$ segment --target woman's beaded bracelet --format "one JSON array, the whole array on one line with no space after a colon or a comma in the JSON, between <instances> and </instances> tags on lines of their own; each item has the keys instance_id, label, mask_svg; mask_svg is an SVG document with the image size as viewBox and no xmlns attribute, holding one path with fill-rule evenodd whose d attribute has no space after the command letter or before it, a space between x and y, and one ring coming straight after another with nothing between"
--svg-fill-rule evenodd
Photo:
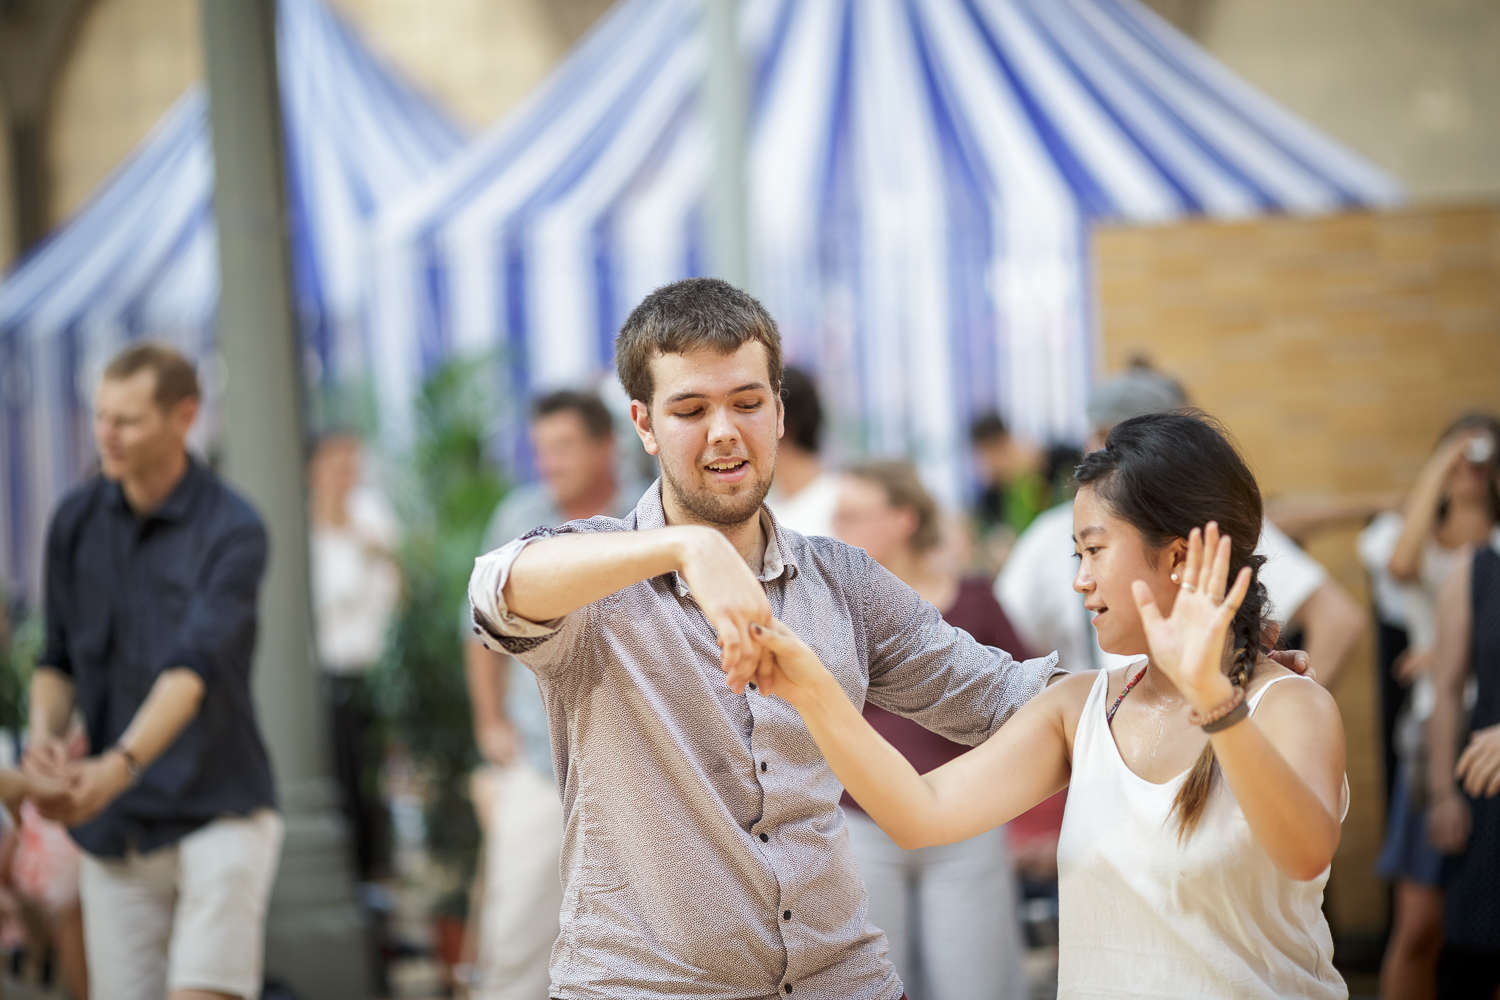
<instances>
[{"instance_id":1,"label":"woman's beaded bracelet","mask_svg":"<svg viewBox=\"0 0 1500 1000\"><path fill-rule=\"evenodd\" d=\"M1213 733L1229 727L1242 719L1249 713L1244 701L1244 689L1236 684L1232 689L1232 695L1208 712L1200 715L1195 708L1190 713L1189 720L1191 724L1199 726L1207 732Z\"/></svg>"}]
</instances>

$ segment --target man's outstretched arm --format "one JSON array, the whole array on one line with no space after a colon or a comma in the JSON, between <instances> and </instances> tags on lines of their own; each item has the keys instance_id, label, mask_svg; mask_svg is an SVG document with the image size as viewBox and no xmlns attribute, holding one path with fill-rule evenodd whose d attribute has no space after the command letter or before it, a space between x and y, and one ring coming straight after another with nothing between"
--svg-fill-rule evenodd
<instances>
[{"instance_id":1,"label":"man's outstretched arm","mask_svg":"<svg viewBox=\"0 0 1500 1000\"><path fill-rule=\"evenodd\" d=\"M570 534L528 540L517 554L507 553L508 546L478 560L470 585L470 599L479 618L499 637L508 634L506 615L544 626L636 583L674 571L680 574L721 641L723 665L732 688L740 692L753 675L760 653L748 634L751 622L770 623L771 610L763 588L733 545L717 530L701 526L675 526L654 530Z\"/></svg>"}]
</instances>

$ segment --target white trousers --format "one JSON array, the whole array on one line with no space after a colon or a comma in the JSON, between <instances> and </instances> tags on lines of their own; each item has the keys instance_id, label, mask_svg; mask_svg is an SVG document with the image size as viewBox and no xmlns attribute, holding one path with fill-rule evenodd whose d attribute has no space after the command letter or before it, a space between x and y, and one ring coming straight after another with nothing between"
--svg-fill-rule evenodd
<instances>
[{"instance_id":1,"label":"white trousers","mask_svg":"<svg viewBox=\"0 0 1500 1000\"><path fill-rule=\"evenodd\" d=\"M267 808L245 817L226 817L211 822L173 845L142 856L132 851L123 860L81 855L80 887L91 1000L163 1000L172 989L200 989L253 1000L261 994L266 907L279 858L283 829L280 814Z\"/></svg>"},{"instance_id":2,"label":"white trousers","mask_svg":"<svg viewBox=\"0 0 1500 1000\"><path fill-rule=\"evenodd\" d=\"M869 895L868 921L886 932L892 960L911 1000L1025 1000L1029 995L1017 909L1018 891L1003 827L956 844L903 851L864 813L846 809L851 844Z\"/></svg>"},{"instance_id":3,"label":"white trousers","mask_svg":"<svg viewBox=\"0 0 1500 1000\"><path fill-rule=\"evenodd\" d=\"M496 793L485 840L485 895L481 913L478 965L483 979L476 996L482 1000L547 1000L550 996L549 960L558 933L562 894L560 878L560 852L563 836L563 814L557 786L522 761L496 771Z\"/></svg>"}]
</instances>

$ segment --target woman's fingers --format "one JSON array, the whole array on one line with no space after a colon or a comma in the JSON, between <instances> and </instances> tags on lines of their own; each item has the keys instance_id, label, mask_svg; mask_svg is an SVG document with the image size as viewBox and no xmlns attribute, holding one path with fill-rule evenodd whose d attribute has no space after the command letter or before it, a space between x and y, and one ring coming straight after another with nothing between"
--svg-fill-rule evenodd
<instances>
[{"instance_id":1,"label":"woman's fingers","mask_svg":"<svg viewBox=\"0 0 1500 1000\"><path fill-rule=\"evenodd\" d=\"M1242 568L1237 576L1233 587L1224 599L1222 607L1228 612L1228 616L1232 618L1239 608L1248 593L1252 575L1252 569L1247 566ZM1223 584L1221 579L1220 588Z\"/></svg>"},{"instance_id":2,"label":"woman's fingers","mask_svg":"<svg viewBox=\"0 0 1500 1000\"><path fill-rule=\"evenodd\" d=\"M1203 549L1197 577L1192 581L1204 595L1210 594L1213 581L1219 545L1219 534L1217 523L1211 521L1202 530Z\"/></svg>"},{"instance_id":3,"label":"woman's fingers","mask_svg":"<svg viewBox=\"0 0 1500 1000\"><path fill-rule=\"evenodd\" d=\"M1232 556L1232 541L1228 535L1222 535L1217 541L1213 566L1208 578L1206 592L1215 599L1223 597L1228 583L1229 569Z\"/></svg>"},{"instance_id":4,"label":"woman's fingers","mask_svg":"<svg viewBox=\"0 0 1500 1000\"><path fill-rule=\"evenodd\" d=\"M1180 584L1185 587L1196 588L1198 584L1202 561L1202 536L1200 530L1195 528L1190 531L1188 538L1188 549L1184 565L1180 573Z\"/></svg>"},{"instance_id":5,"label":"woman's fingers","mask_svg":"<svg viewBox=\"0 0 1500 1000\"><path fill-rule=\"evenodd\" d=\"M1131 591L1143 623L1148 631L1162 622L1163 618L1153 596L1149 586L1144 581L1138 580L1132 583Z\"/></svg>"}]
</instances>

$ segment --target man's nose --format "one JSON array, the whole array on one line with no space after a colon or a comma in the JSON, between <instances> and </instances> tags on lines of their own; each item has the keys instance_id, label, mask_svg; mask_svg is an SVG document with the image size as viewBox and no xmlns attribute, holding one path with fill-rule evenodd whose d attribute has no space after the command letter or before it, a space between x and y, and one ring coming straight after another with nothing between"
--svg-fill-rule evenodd
<instances>
[{"instance_id":1,"label":"man's nose","mask_svg":"<svg viewBox=\"0 0 1500 1000\"><path fill-rule=\"evenodd\" d=\"M732 418L732 413L730 407L712 407L709 416L708 436L710 443L720 443L734 441L738 439L738 430Z\"/></svg>"}]
</instances>

